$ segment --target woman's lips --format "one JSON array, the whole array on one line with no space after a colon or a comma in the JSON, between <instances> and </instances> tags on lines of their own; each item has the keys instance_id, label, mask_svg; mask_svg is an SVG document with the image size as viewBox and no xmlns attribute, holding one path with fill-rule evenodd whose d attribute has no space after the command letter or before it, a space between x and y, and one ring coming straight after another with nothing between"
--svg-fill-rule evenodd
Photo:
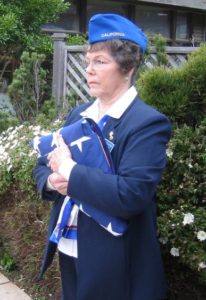
<instances>
[{"instance_id":1,"label":"woman's lips","mask_svg":"<svg viewBox=\"0 0 206 300\"><path fill-rule=\"evenodd\" d=\"M87 83L90 85L95 84L97 84L97 82L93 81L91 81Z\"/></svg>"},{"instance_id":2,"label":"woman's lips","mask_svg":"<svg viewBox=\"0 0 206 300\"><path fill-rule=\"evenodd\" d=\"M90 82L87 84L91 87L97 86L99 84L96 82Z\"/></svg>"}]
</instances>

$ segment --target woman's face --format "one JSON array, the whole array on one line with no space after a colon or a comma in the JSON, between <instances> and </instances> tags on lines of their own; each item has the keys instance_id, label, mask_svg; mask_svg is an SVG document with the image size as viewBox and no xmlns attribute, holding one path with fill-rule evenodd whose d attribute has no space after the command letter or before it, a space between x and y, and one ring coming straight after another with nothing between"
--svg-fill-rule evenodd
<instances>
[{"instance_id":1,"label":"woman's face","mask_svg":"<svg viewBox=\"0 0 206 300\"><path fill-rule=\"evenodd\" d=\"M87 75L86 77L88 85L90 89L91 96L99 97L101 100L108 101L120 96L128 87L128 79L125 74L122 73L118 64L114 60L110 53L106 50L100 50L93 52L87 52L86 57L86 62L87 66L86 71Z\"/></svg>"}]
</instances>

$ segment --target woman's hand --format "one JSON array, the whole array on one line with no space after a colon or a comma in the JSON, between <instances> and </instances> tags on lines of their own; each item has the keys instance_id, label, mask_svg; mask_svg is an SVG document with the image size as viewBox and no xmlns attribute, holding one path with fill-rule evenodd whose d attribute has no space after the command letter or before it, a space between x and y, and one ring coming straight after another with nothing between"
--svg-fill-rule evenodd
<instances>
[{"instance_id":1,"label":"woman's hand","mask_svg":"<svg viewBox=\"0 0 206 300\"><path fill-rule=\"evenodd\" d=\"M70 159L71 159L71 153L68 147L65 143L61 135L58 134L56 137L58 144L59 144L58 147L54 149L51 153L49 153L48 157L47 157L49 161L49 166L52 170L54 172L58 172L60 166L65 160Z\"/></svg>"},{"instance_id":2,"label":"woman's hand","mask_svg":"<svg viewBox=\"0 0 206 300\"><path fill-rule=\"evenodd\" d=\"M48 178L49 181L52 187L53 188L61 194L63 195L67 195L68 182L63 176L59 174L54 172L55 173L50 174Z\"/></svg>"}]
</instances>

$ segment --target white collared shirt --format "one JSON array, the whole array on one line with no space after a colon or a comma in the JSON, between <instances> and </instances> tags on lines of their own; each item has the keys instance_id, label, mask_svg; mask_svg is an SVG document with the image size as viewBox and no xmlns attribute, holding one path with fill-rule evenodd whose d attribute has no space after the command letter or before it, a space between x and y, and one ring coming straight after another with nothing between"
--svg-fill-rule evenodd
<instances>
[{"instance_id":1,"label":"white collared shirt","mask_svg":"<svg viewBox=\"0 0 206 300\"><path fill-rule=\"evenodd\" d=\"M129 106L137 95L137 91L134 86L132 86L119 98L105 114L106 114L111 117L117 119L119 119ZM99 104L100 100L98 99L96 99L94 103L88 108L83 112L82 111L81 116L90 118L94 120L96 122L98 122L99 108Z\"/></svg>"}]
</instances>

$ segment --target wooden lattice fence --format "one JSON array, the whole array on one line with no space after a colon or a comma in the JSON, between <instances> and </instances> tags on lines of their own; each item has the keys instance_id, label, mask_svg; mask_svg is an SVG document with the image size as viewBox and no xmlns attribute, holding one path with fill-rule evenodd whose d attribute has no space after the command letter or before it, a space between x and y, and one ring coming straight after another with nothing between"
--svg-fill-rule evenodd
<instances>
[{"instance_id":1,"label":"wooden lattice fence","mask_svg":"<svg viewBox=\"0 0 206 300\"><path fill-rule=\"evenodd\" d=\"M53 73L53 85L52 92L58 107L62 107L66 109L68 105L68 97L76 99L76 102L81 101L85 102L89 101L90 97L89 90L85 79L86 75L84 63L84 56L85 46L67 46L64 41L65 37L65 34L58 33L53 35L54 41L54 50ZM166 51L168 55L168 62L167 67L172 68L176 68L185 63L187 59L187 55L196 49L196 47L166 47ZM151 47L150 51L150 55L145 62L145 66L148 68L151 68L157 65L157 60L156 51L155 47Z\"/></svg>"}]
</instances>

